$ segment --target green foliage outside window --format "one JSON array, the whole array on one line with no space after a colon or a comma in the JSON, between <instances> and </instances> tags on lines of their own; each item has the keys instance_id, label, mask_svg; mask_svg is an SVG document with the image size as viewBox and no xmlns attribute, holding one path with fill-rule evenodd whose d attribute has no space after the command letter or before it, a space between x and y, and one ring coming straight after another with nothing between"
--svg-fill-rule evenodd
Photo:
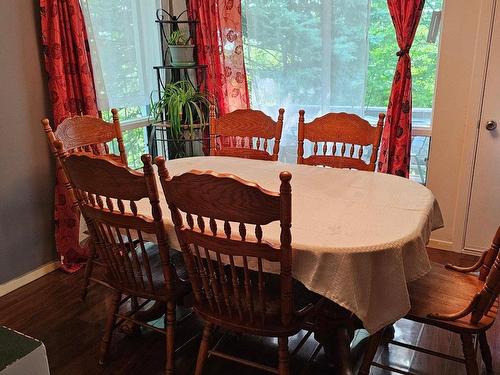
<instances>
[{"instance_id":1,"label":"green foliage outside window","mask_svg":"<svg viewBox=\"0 0 500 375\"><path fill-rule=\"evenodd\" d=\"M359 64L350 51L358 53L361 48L362 40L366 38L366 29L352 27L366 23L366 1L360 0L328 3L320 0L242 0L242 12L244 52L250 89L254 77L267 78L279 84L279 94L270 96L264 94L258 100L260 105L282 105L284 101L302 105L316 105L325 91L339 94L343 92L342 96L327 98L332 103L346 105L352 104L349 92L356 93L363 88L365 77L353 74L354 69L341 70L352 62ZM326 67L322 65L325 48L330 49L332 64ZM325 39L325 31L329 26L332 30L329 34L335 36L329 41ZM332 81L325 79L325 73L331 73ZM278 97L281 103L269 102ZM326 8L332 15L325 18ZM335 91L324 85L337 86ZM342 61L348 64L335 64L334 61ZM345 86L347 90L337 89ZM259 34L256 39L252 34Z\"/></svg>"},{"instance_id":2,"label":"green foliage outside window","mask_svg":"<svg viewBox=\"0 0 500 375\"><path fill-rule=\"evenodd\" d=\"M366 101L366 106L378 106L385 107L388 100L397 59L396 53L399 49L397 45L395 33L387 6L386 0L372 0L370 12L369 45L369 58L367 78ZM432 108L434 92L436 67L438 56L438 43L427 43L427 38L433 10L440 10L442 6L442 0L427 0L424 9L410 53L412 60L412 73L413 81L412 86L413 108Z\"/></svg>"},{"instance_id":3,"label":"green foliage outside window","mask_svg":"<svg viewBox=\"0 0 500 375\"><path fill-rule=\"evenodd\" d=\"M322 59L324 55L324 42L321 30L326 0L242 0L243 31L248 80L250 89L253 75L288 82L280 88L283 92L279 96L284 99L291 92L293 102L301 105L316 104L324 91L324 70L322 70ZM372 0L369 5L368 52L368 65L366 76L349 76L349 71L332 71L332 81L340 95L346 96L366 81L365 107L386 107L397 61L396 53L399 49L396 42L395 31L389 13L386 0ZM427 38L433 10L441 10L443 0L427 0L411 51L413 80L413 108L431 108L433 100L436 68L438 53L438 43L428 43ZM332 34L336 35L332 42L332 69L335 69L335 61L358 63L346 51L357 51L354 44L366 37L366 17L366 1L339 2L333 0L330 11L332 16L323 22L333 23ZM259 19L259 34L263 36L257 40L249 38L248 24L255 23L255 19ZM349 97L331 98L334 103L349 104ZM269 98L263 96L261 105L279 105L279 103L268 103ZM348 90L339 90L339 85L350 85ZM344 81L334 77L348 76ZM287 37L293 32L294 38Z\"/></svg>"},{"instance_id":4,"label":"green foliage outside window","mask_svg":"<svg viewBox=\"0 0 500 375\"><path fill-rule=\"evenodd\" d=\"M137 169L142 168L141 155L147 152L146 128L142 127L124 131L123 134L124 143L127 154L128 163L130 168ZM147 117L144 107L128 107L119 109L119 117L121 123L132 120L135 120ZM102 116L105 121L112 122L112 115L110 111L103 111ZM110 152L117 154L119 153L116 142L112 142L109 144Z\"/></svg>"}]
</instances>

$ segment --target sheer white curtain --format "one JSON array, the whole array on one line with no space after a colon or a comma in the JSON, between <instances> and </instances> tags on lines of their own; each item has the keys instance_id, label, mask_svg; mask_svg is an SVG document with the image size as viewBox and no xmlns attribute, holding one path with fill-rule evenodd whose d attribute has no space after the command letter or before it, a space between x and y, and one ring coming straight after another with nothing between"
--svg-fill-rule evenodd
<instances>
[{"instance_id":1,"label":"sheer white curtain","mask_svg":"<svg viewBox=\"0 0 500 375\"><path fill-rule=\"evenodd\" d=\"M242 0L242 7L245 53L245 62L249 84L251 105L252 109L259 109L276 119L280 106L285 108L285 121L281 145L280 160L287 162L296 162L298 110L305 109L307 122L325 113L343 111L363 115L368 59L368 36L370 0Z\"/></svg>"},{"instance_id":2,"label":"sheer white curtain","mask_svg":"<svg viewBox=\"0 0 500 375\"><path fill-rule=\"evenodd\" d=\"M149 104L151 92L156 89L156 77L152 66L161 65L160 41L158 27L156 21L156 9L160 7L161 0L81 0L81 4L85 17L92 57L98 103L100 109L108 109L114 107L144 106Z\"/></svg>"}]
</instances>

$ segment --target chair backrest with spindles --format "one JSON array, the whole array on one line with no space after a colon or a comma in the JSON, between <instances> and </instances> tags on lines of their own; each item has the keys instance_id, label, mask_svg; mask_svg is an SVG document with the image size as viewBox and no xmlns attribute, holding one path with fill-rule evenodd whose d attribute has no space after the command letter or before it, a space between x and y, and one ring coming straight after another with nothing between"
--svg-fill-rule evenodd
<instances>
[{"instance_id":1,"label":"chair backrest with spindles","mask_svg":"<svg viewBox=\"0 0 500 375\"><path fill-rule=\"evenodd\" d=\"M265 160L278 160L283 123L284 109L280 108L277 122L259 110L244 109L246 110L237 110L217 118L215 112L215 106L210 106L210 156L229 156ZM239 138L233 141L241 144L224 145L224 137ZM272 139L274 143L271 154L269 151Z\"/></svg>"},{"instance_id":2,"label":"chair backrest with spindles","mask_svg":"<svg viewBox=\"0 0 500 375\"><path fill-rule=\"evenodd\" d=\"M148 298L171 295L177 281L175 274L170 264L166 235L160 207L157 187L149 155L143 155L144 173L138 172L111 160L85 153L74 152L70 154L63 150L61 142L56 142L60 160L69 178L81 211L86 221L91 236L96 245L100 257L107 267L108 282L114 287L127 293ZM161 265L164 279L158 280L153 272L152 253L147 250L151 247L146 241L147 235L156 237L158 248ZM137 202L143 199L148 199L151 205L151 217L138 213Z\"/></svg>"},{"instance_id":3,"label":"chair backrest with spindles","mask_svg":"<svg viewBox=\"0 0 500 375\"><path fill-rule=\"evenodd\" d=\"M205 318L219 322L251 332L262 332L268 327L286 327L294 321L291 263L291 174L285 171L280 174L281 185L279 193L267 191L253 183L245 181L233 175L194 171L170 178L163 158L157 158L156 162L165 196L169 206L179 242L182 249L195 297L195 308ZM264 233L269 223L281 224L281 245L266 243ZM278 290L274 293L267 287L266 280L269 275L265 271L273 263L279 271L280 283Z\"/></svg>"},{"instance_id":4,"label":"chair backrest with spindles","mask_svg":"<svg viewBox=\"0 0 500 375\"><path fill-rule=\"evenodd\" d=\"M500 225L497 230L489 250L487 250L483 263L480 270L479 277L480 280L485 281L499 253L500 245Z\"/></svg>"},{"instance_id":5,"label":"chair backrest with spindles","mask_svg":"<svg viewBox=\"0 0 500 375\"><path fill-rule=\"evenodd\" d=\"M57 157L57 152L54 146L54 142L58 139L62 142L64 151L70 152L83 152L98 155L105 155L109 158L122 164L127 166L127 158L117 110L112 108L113 123L109 123L99 118L90 116L76 116L63 120L54 132L52 129L48 119L42 120L42 124L47 135L52 153ZM119 151L119 155L110 154L107 142L116 141Z\"/></svg>"},{"instance_id":6,"label":"chair backrest with spindles","mask_svg":"<svg viewBox=\"0 0 500 375\"><path fill-rule=\"evenodd\" d=\"M484 285L481 291L475 296L475 300L472 305L471 323L478 323L484 315L488 313L493 304L500 294L500 255L499 251L500 239L500 226L496 233L491 247L484 261L480 274L486 275Z\"/></svg>"},{"instance_id":7,"label":"chair backrest with spindles","mask_svg":"<svg viewBox=\"0 0 500 375\"><path fill-rule=\"evenodd\" d=\"M375 171L375 167L384 123L385 115L381 113L376 127L371 126L368 122L355 114L339 113L329 113L308 123L304 121L305 110L299 110L297 163L302 164L326 166L340 168L347 168L370 171ZM313 144L312 154L304 158L304 143L305 139ZM366 154L366 148L371 146L371 152L368 163L362 159Z\"/></svg>"}]
</instances>

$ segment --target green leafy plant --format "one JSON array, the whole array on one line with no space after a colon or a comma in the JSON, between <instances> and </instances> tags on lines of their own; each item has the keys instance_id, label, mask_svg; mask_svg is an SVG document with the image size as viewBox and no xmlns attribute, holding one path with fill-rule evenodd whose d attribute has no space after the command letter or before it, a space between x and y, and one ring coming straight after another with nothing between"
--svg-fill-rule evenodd
<instances>
[{"instance_id":1,"label":"green leafy plant","mask_svg":"<svg viewBox=\"0 0 500 375\"><path fill-rule=\"evenodd\" d=\"M189 39L186 33L180 30L175 30L177 31L173 31L168 37L167 40L167 44L173 46L183 46L188 45Z\"/></svg>"},{"instance_id":2,"label":"green leafy plant","mask_svg":"<svg viewBox=\"0 0 500 375\"><path fill-rule=\"evenodd\" d=\"M199 91L187 80L182 80L177 82L167 84L161 93L160 98L157 102L151 101L151 110L150 117L157 121L161 118L163 112L166 116L166 120L170 125L174 139L178 144L185 130L189 130L192 138L196 129L200 129L201 133L208 122L208 114L211 103L205 94Z\"/></svg>"}]
</instances>

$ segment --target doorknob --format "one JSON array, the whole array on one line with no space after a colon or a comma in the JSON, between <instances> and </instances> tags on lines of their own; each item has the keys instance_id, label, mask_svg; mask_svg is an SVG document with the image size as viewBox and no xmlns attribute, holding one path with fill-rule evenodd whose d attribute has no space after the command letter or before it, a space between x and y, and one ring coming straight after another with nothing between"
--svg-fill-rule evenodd
<instances>
[{"instance_id":1,"label":"doorknob","mask_svg":"<svg viewBox=\"0 0 500 375\"><path fill-rule=\"evenodd\" d=\"M492 120L486 123L486 128L488 131L492 131L496 129L497 127L497 122Z\"/></svg>"}]
</instances>

